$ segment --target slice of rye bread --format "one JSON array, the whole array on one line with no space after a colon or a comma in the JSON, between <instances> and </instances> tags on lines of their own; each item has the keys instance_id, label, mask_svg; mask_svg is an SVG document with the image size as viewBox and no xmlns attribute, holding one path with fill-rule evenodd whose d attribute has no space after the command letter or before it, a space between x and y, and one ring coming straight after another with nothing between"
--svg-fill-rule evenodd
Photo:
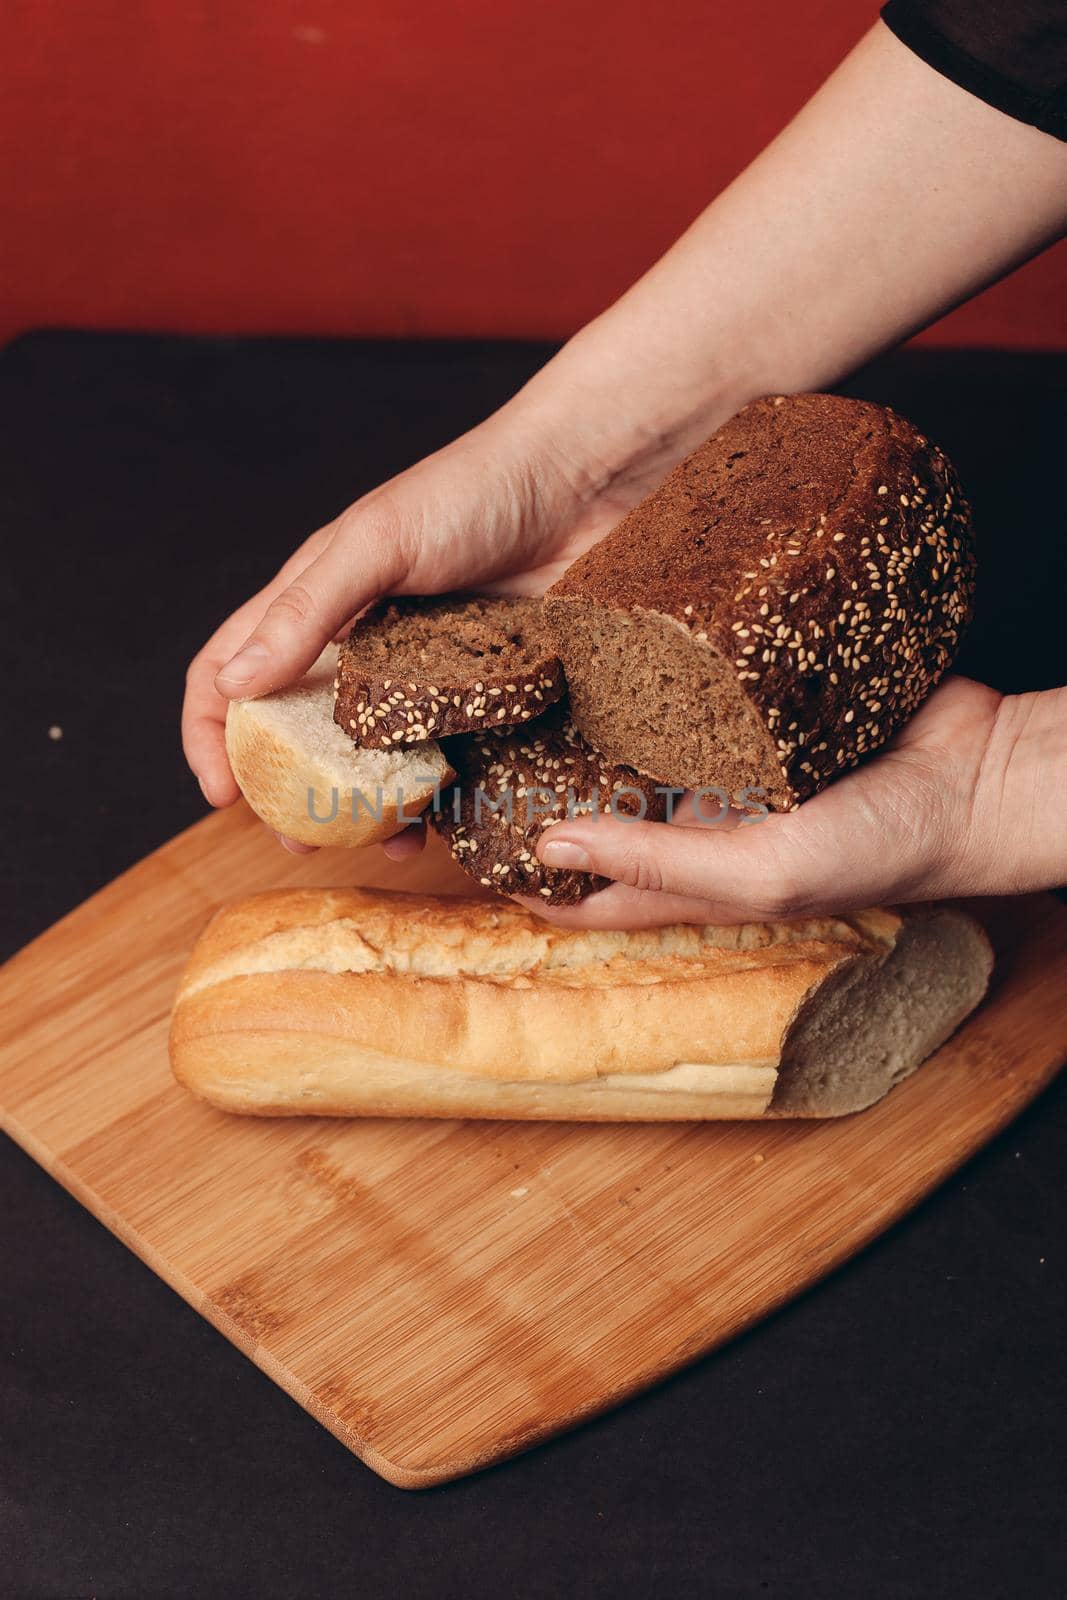
<instances>
[{"instance_id":1,"label":"slice of rye bread","mask_svg":"<svg viewBox=\"0 0 1067 1600\"><path fill-rule=\"evenodd\" d=\"M681 787L762 788L773 809L789 810L892 737L950 665L972 610L975 568L969 510L949 461L906 420L877 405L821 394L763 398L746 407L684 461L601 542L571 565L544 600L565 670L574 717L583 734L605 754Z\"/></svg>"},{"instance_id":2,"label":"slice of rye bread","mask_svg":"<svg viewBox=\"0 0 1067 1600\"><path fill-rule=\"evenodd\" d=\"M667 793L627 766L607 762L580 736L563 702L522 728L487 730L485 734L445 741L446 754L457 775L457 783L442 795L440 807L430 813L430 819L460 865L478 882L504 895L527 894L554 905L575 904L610 881L593 874L547 867L537 858L535 846L545 827L568 816L596 811L660 821L667 813Z\"/></svg>"},{"instance_id":3,"label":"slice of rye bread","mask_svg":"<svg viewBox=\"0 0 1067 1600\"><path fill-rule=\"evenodd\" d=\"M530 721L564 694L565 685L561 664L548 635L540 600L451 595L442 598L401 598L376 606L356 623L339 651L334 720L360 745L369 748L395 747L496 725L512 725Z\"/></svg>"}]
</instances>

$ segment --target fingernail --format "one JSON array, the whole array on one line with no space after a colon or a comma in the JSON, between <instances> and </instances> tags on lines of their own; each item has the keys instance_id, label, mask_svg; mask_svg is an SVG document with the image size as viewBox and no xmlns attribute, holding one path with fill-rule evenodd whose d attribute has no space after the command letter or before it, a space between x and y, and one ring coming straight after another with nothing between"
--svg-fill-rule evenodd
<instances>
[{"instance_id":1,"label":"fingernail","mask_svg":"<svg viewBox=\"0 0 1067 1600\"><path fill-rule=\"evenodd\" d=\"M203 777L198 777L198 784L204 798L210 806L214 803L205 781Z\"/></svg>"},{"instance_id":2,"label":"fingernail","mask_svg":"<svg viewBox=\"0 0 1067 1600\"><path fill-rule=\"evenodd\" d=\"M268 653L265 647L258 643L251 643L242 648L216 675L216 681L241 685L249 682L261 671L268 661Z\"/></svg>"},{"instance_id":3,"label":"fingernail","mask_svg":"<svg viewBox=\"0 0 1067 1600\"><path fill-rule=\"evenodd\" d=\"M542 842L539 851L540 858L545 865L556 868L584 871L591 870L593 864L590 856L581 846L567 841L549 839Z\"/></svg>"},{"instance_id":4,"label":"fingernail","mask_svg":"<svg viewBox=\"0 0 1067 1600\"><path fill-rule=\"evenodd\" d=\"M302 856L316 853L316 847L293 840L281 834L277 834L278 841L286 851L296 856Z\"/></svg>"}]
</instances>

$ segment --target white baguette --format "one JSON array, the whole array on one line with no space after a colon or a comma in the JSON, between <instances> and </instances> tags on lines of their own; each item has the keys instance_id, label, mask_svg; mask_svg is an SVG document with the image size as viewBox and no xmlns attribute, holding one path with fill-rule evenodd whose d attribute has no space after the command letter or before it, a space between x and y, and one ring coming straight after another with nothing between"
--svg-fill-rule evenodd
<instances>
[{"instance_id":1,"label":"white baguette","mask_svg":"<svg viewBox=\"0 0 1067 1600\"><path fill-rule=\"evenodd\" d=\"M413 818L428 806L437 787L450 781L454 775L439 745L432 740L391 750L359 748L333 720L337 647L331 644L299 683L260 698L230 702L226 723L226 747L233 773L246 800L259 817L282 834L306 844L357 847L377 843L396 834L405 824L400 814Z\"/></svg>"},{"instance_id":2,"label":"white baguette","mask_svg":"<svg viewBox=\"0 0 1067 1600\"><path fill-rule=\"evenodd\" d=\"M658 1120L840 1115L870 1105L939 1046L981 999L993 962L981 926L957 909L935 906L747 926L592 932L555 929L513 903L347 889L276 891L220 909L200 937L183 978L171 1022L171 1061L178 1080L222 1109L266 1115L460 1116L579 1120Z\"/></svg>"}]
</instances>

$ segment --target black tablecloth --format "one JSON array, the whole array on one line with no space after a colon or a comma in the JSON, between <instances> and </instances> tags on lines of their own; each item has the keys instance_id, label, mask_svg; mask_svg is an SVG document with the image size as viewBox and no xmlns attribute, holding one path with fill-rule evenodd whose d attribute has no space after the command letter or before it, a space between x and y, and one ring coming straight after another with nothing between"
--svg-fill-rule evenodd
<instances>
[{"instance_id":1,"label":"black tablecloth","mask_svg":"<svg viewBox=\"0 0 1067 1600\"><path fill-rule=\"evenodd\" d=\"M215 1332L14 1146L0 1139L0 1593L20 1596L399 1595L1044 1596L1062 1592L1064 1206L1059 1178L1067 1129L1067 1083L1059 1085L922 1208L830 1280L728 1348L612 1415L477 1478L412 1495L383 1484ZM218 620L258 585L300 537L352 498L484 416L551 353L535 344L218 341L48 333L20 340L0 356L0 525L3 529L4 941L10 951L204 811L178 750L177 717L185 662ZM949 449L974 500L982 549L980 612L960 668L1010 691L1062 682L1067 549L1062 474L1065 359L973 353L896 356L859 375L851 391L899 406ZM1063 796L1047 795L1051 826L1062 826Z\"/></svg>"}]
</instances>

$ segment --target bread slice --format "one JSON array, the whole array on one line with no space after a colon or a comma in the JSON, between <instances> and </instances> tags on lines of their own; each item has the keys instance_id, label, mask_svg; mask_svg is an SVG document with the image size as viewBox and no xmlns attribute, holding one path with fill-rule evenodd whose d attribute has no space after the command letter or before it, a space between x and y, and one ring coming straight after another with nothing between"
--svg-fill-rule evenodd
<instances>
[{"instance_id":1,"label":"bread slice","mask_svg":"<svg viewBox=\"0 0 1067 1600\"><path fill-rule=\"evenodd\" d=\"M975 569L969 512L950 463L910 423L882 407L827 394L765 398L745 408L683 462L601 542L574 563L545 596L545 608L565 668L574 718L585 737L606 755L680 787L762 788L773 809L790 809L889 740L951 664L971 612Z\"/></svg>"},{"instance_id":2,"label":"bread slice","mask_svg":"<svg viewBox=\"0 0 1067 1600\"><path fill-rule=\"evenodd\" d=\"M256 699L231 701L226 719L226 748L235 778L251 808L270 826L289 837L310 845L360 846L378 843L406 826L401 814L410 818L422 812L453 773L439 745L432 740L394 750L359 750L332 720L337 647L331 644L299 683Z\"/></svg>"},{"instance_id":3,"label":"bread slice","mask_svg":"<svg viewBox=\"0 0 1067 1600\"><path fill-rule=\"evenodd\" d=\"M575 904L610 881L593 874L547 867L536 857L536 844L544 828L567 817L595 810L656 821L666 816L666 793L628 767L605 762L577 732L563 701L535 721L515 729L501 729L447 741L446 748L458 780L431 815L432 826L443 836L457 862L481 884L503 895L534 894L553 905Z\"/></svg>"},{"instance_id":4,"label":"bread slice","mask_svg":"<svg viewBox=\"0 0 1067 1600\"><path fill-rule=\"evenodd\" d=\"M341 889L274 891L220 909L201 936L182 978L169 1038L173 1071L186 1087L224 1110L262 1114L649 1120L841 1115L874 1103L941 1044L981 999L991 970L992 954L982 927L959 909L940 905L735 927L684 926L623 932L565 930L547 924L512 902Z\"/></svg>"},{"instance_id":5,"label":"bread slice","mask_svg":"<svg viewBox=\"0 0 1067 1600\"><path fill-rule=\"evenodd\" d=\"M355 624L340 650L335 715L338 724L364 748L396 748L434 737L482 730L488 726L521 724L537 716L564 693L562 666L548 637L540 600L449 596L437 599L395 599L372 609Z\"/></svg>"}]
</instances>

